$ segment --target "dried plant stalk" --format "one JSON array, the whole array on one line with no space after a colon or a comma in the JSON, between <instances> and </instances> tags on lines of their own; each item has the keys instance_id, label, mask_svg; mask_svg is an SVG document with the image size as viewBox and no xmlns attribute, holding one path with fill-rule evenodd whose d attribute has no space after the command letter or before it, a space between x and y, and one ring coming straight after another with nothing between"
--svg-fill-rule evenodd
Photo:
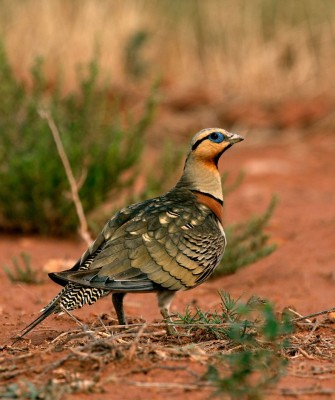
<instances>
[{"instance_id":1,"label":"dried plant stalk","mask_svg":"<svg viewBox=\"0 0 335 400\"><path fill-rule=\"evenodd\" d=\"M72 199L76 209L80 224L79 233L83 240L89 245L92 241L91 237L88 230L88 226L81 201L79 196L77 183L75 179L67 156L62 142L60 136L59 131L49 111L45 110L40 110L40 116L47 121L49 127L54 139L57 149L59 155L63 164L66 175L70 185Z\"/></svg>"}]
</instances>

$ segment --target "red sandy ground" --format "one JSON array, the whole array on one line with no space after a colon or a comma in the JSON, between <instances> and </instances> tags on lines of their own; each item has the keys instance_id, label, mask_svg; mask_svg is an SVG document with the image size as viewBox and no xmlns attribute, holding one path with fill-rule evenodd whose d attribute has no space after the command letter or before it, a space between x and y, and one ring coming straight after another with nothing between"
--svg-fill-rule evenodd
<instances>
[{"instance_id":1,"label":"red sandy ground","mask_svg":"<svg viewBox=\"0 0 335 400\"><path fill-rule=\"evenodd\" d=\"M226 153L222 161L222 168L233 175L241 169L245 170L245 178L242 185L225 200L226 223L241 221L252 214L264 211L273 193L278 193L280 200L269 228L273 240L279 247L272 255L239 271L234 275L209 281L196 289L177 295L171 311L183 311L186 305L194 301L205 310L219 308L217 289L224 289L233 296L247 298L253 294L270 299L279 310L290 305L302 314L306 314L335 307L335 136L330 133L308 135L293 133L267 139L266 145L260 146L252 136ZM10 343L10 338L35 317L40 309L58 292L59 287L46 278L44 284L33 286L10 283L0 267L0 319L1 323L0 346ZM42 269L47 261L53 258L77 259L85 248L84 244L77 241L27 237L1 236L0 242L1 265L11 265L11 259L24 250L33 256L33 267ZM108 393L91 395L95 399L121 398L126 399L163 399L170 398L197 399L208 398L211 392L207 390L187 391L183 389L173 389L149 387L143 388L115 384L111 381L105 388ZM301 354L291 362L288 376L281 380L277 387L294 389L316 385L326 388L335 389L335 373L331 373L321 380L317 376L301 379L292 372L298 369L334 365L334 361L317 361L306 358ZM34 346L44 344L68 329L76 329L76 324L66 316L51 317L28 336ZM160 318L154 295L127 295L125 308L128 315L150 321ZM132 379L145 382L188 382L191 376L183 371L158 370L133 375ZM74 313L84 323L92 323L98 314L112 312L111 299L107 298ZM142 359L109 364L104 374L118 376L130 369L146 366ZM193 360L169 363L169 365L186 366L199 373L204 372L204 367ZM67 399L85 399L90 395L78 393L67 395ZM310 396L299 395L299 399L320 398L320 395ZM283 398L277 393L266 397L272 399Z\"/></svg>"}]
</instances>

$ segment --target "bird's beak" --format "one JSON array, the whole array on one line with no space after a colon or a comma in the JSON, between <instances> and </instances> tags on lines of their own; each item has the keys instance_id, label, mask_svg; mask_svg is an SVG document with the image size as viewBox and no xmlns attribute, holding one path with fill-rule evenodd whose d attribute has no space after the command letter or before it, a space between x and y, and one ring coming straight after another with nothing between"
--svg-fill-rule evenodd
<instances>
[{"instance_id":1,"label":"bird's beak","mask_svg":"<svg viewBox=\"0 0 335 400\"><path fill-rule=\"evenodd\" d=\"M228 139L228 141L230 144L234 144L244 140L245 139L241 136L236 134L232 134Z\"/></svg>"}]
</instances>

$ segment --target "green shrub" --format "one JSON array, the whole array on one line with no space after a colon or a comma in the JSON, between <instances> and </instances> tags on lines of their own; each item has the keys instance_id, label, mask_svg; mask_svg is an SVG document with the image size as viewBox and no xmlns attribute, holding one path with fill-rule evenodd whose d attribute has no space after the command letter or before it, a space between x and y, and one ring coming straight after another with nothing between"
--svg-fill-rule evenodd
<instances>
[{"instance_id":1,"label":"green shrub","mask_svg":"<svg viewBox=\"0 0 335 400\"><path fill-rule=\"evenodd\" d=\"M277 202L277 197L274 195L269 205L263 214L256 216L254 216L242 223L228 226L225 229L228 244L225 250L223 258L220 264L214 271L213 277L232 274L242 267L255 262L260 259L265 257L273 252L276 248L276 244L273 243L269 244L269 235L264 231L267 225L274 212Z\"/></svg>"},{"instance_id":2,"label":"green shrub","mask_svg":"<svg viewBox=\"0 0 335 400\"><path fill-rule=\"evenodd\" d=\"M3 269L9 280L13 283L17 282L29 284L39 284L43 282L39 277L38 271L31 267L31 255L27 253L23 252L20 254L22 267L16 257L12 257L13 269L6 265L4 265Z\"/></svg>"},{"instance_id":3,"label":"green shrub","mask_svg":"<svg viewBox=\"0 0 335 400\"><path fill-rule=\"evenodd\" d=\"M0 398L9 399L15 399L44 400L59 400L64 399L67 392L71 392L69 385L61 385L50 379L47 383L40 385L32 382L25 379L21 379L14 383L10 383L7 385L3 385L0 389Z\"/></svg>"},{"instance_id":4,"label":"green shrub","mask_svg":"<svg viewBox=\"0 0 335 400\"><path fill-rule=\"evenodd\" d=\"M123 112L116 96L109 92L107 85L101 85L97 61L93 61L78 74L78 92L62 96L60 79L56 82L54 88L50 91L43 74L43 62L38 58L31 71L32 85L30 90L15 77L7 59L5 49L0 45L0 148L0 229L55 234L62 234L74 231L79 224L70 194L69 185L48 125L38 114L39 109L47 107L54 119L60 131L64 147L77 180L81 182L79 194L86 214L106 199L111 189L116 189L122 187L122 173L135 165L141 154L144 134L153 117L154 99L153 93L148 97L143 115L135 121L129 113ZM132 168L129 179L133 178L136 172Z\"/></svg>"},{"instance_id":5,"label":"green shrub","mask_svg":"<svg viewBox=\"0 0 335 400\"><path fill-rule=\"evenodd\" d=\"M143 50L150 37L149 33L145 30L138 30L133 33L129 38L124 52L124 68L127 74L130 78L134 80L138 80L147 75L149 68L150 63L143 59Z\"/></svg>"},{"instance_id":6,"label":"green shrub","mask_svg":"<svg viewBox=\"0 0 335 400\"><path fill-rule=\"evenodd\" d=\"M289 347L286 337L293 332L293 326L286 314L278 318L273 307L268 301L253 297L246 302L231 298L229 294L223 291L218 291L221 298L221 312L206 312L198 308L194 311L187 308L184 315L179 314L179 320L175 322L189 331L197 332L203 341L205 331L207 335L206 340L222 340L222 349L212 361L202 379L210 382L216 386L215 396L221 397L227 395L232 399L259 399L263 398L265 390L280 379L284 374L287 361L282 355L283 350Z\"/></svg>"}]
</instances>

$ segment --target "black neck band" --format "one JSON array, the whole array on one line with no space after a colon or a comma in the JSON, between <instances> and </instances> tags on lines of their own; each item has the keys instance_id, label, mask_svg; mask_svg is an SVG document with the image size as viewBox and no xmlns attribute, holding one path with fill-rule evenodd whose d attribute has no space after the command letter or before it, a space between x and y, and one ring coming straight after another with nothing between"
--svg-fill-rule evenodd
<instances>
[{"instance_id":1,"label":"black neck band","mask_svg":"<svg viewBox=\"0 0 335 400\"><path fill-rule=\"evenodd\" d=\"M209 197L213 199L219 203L219 204L223 206L224 203L223 200L217 198L211 194L206 192L204 192L197 190L191 190L192 192L201 194Z\"/></svg>"}]
</instances>

